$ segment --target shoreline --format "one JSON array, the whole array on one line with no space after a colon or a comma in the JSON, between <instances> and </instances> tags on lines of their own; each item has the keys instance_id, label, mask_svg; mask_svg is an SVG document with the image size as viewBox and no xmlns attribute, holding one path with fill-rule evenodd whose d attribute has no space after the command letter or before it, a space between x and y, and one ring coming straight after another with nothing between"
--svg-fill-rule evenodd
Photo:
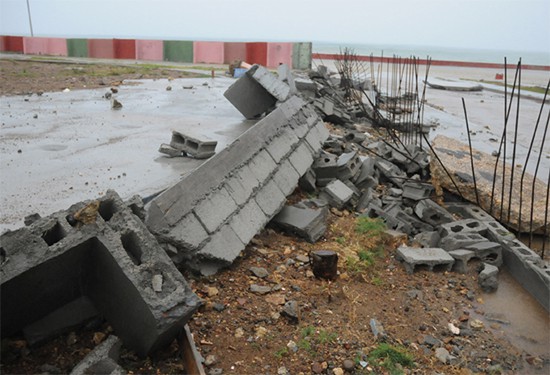
<instances>
[{"instance_id":1,"label":"shoreline","mask_svg":"<svg viewBox=\"0 0 550 375\"><path fill-rule=\"evenodd\" d=\"M430 60L430 65L435 66L464 67L469 68L501 69L505 67L503 63L471 62L463 61L441 60ZM405 58L395 57L369 56L359 55L356 57L360 61L370 61L378 63L397 63L406 59ZM320 53L311 53L312 60L338 60L341 55L340 54ZM550 71L550 66L544 65L522 64L522 69L529 70ZM417 59L417 63L420 65L427 65L428 61L427 59ZM517 65L515 64L506 64L507 69L515 69Z\"/></svg>"}]
</instances>

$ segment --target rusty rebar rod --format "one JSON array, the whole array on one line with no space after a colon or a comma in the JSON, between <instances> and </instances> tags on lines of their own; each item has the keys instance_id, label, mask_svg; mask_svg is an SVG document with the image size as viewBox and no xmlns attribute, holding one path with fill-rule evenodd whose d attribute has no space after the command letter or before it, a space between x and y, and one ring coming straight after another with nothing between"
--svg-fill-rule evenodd
<instances>
[{"instance_id":1,"label":"rusty rebar rod","mask_svg":"<svg viewBox=\"0 0 550 375\"><path fill-rule=\"evenodd\" d=\"M476 202L479 207L480 205L479 194L478 192L476 176L475 172L474 161L471 138L470 131L469 123L468 120L466 107L464 98L462 98L462 102L464 113L468 138L469 149L470 155L470 160L472 175L473 176L474 188L476 198Z\"/></svg>"}]
</instances>

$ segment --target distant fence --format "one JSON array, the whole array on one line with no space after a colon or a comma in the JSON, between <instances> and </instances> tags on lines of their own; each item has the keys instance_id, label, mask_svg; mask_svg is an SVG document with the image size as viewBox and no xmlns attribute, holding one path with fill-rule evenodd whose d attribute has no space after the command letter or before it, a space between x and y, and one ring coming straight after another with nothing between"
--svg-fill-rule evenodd
<instances>
[{"instance_id":1,"label":"distant fence","mask_svg":"<svg viewBox=\"0 0 550 375\"><path fill-rule=\"evenodd\" d=\"M135 59L153 61L168 61L194 63L227 64L237 60L241 60L251 64L259 64L269 67L276 67L281 64L286 64L295 69L307 69L311 67L311 56L312 44L308 42L298 43L254 42L221 42L170 40L112 39L86 39L31 37L13 36L0 36L0 51L36 55L81 57L119 59Z\"/></svg>"}]
</instances>

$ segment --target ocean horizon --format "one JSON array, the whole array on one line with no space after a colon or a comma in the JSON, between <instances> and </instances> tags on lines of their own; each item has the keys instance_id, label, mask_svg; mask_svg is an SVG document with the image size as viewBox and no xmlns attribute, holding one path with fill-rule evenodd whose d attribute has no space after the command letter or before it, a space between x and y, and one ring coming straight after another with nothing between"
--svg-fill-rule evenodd
<instances>
[{"instance_id":1,"label":"ocean horizon","mask_svg":"<svg viewBox=\"0 0 550 375\"><path fill-rule=\"evenodd\" d=\"M550 66L550 51L546 52L530 51L514 51L483 49L470 49L446 47L427 46L417 45L394 45L345 43L321 42L312 42L312 53L339 54L345 47L353 49L354 53L358 55L367 56L371 55L378 56L391 57L395 55L403 58L414 56L418 58L425 58L429 57L434 60L493 63L504 63L505 56L508 64L516 64L521 57L522 64L527 65L537 65Z\"/></svg>"}]
</instances>

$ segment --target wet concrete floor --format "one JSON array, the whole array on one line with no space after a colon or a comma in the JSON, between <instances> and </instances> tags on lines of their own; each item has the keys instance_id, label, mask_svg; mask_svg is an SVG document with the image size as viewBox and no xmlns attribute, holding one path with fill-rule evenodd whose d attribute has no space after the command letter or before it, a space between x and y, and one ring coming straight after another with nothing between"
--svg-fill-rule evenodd
<instances>
[{"instance_id":1,"label":"wet concrete floor","mask_svg":"<svg viewBox=\"0 0 550 375\"><path fill-rule=\"evenodd\" d=\"M73 203L101 196L108 189L115 189L124 199L136 194L148 196L172 185L204 161L184 157L168 158L157 152L160 144L170 142L172 129L206 135L218 142L217 152L225 147L254 123L246 119L221 95L235 79L224 77L130 82L119 87L116 97L124 106L119 110L111 110L110 101L102 97L109 88L63 92L48 92L41 95L0 97L1 134L0 141L0 232L22 226L24 216L37 212L43 216L68 207ZM165 89L171 85L171 92Z\"/></svg>"}]
</instances>

